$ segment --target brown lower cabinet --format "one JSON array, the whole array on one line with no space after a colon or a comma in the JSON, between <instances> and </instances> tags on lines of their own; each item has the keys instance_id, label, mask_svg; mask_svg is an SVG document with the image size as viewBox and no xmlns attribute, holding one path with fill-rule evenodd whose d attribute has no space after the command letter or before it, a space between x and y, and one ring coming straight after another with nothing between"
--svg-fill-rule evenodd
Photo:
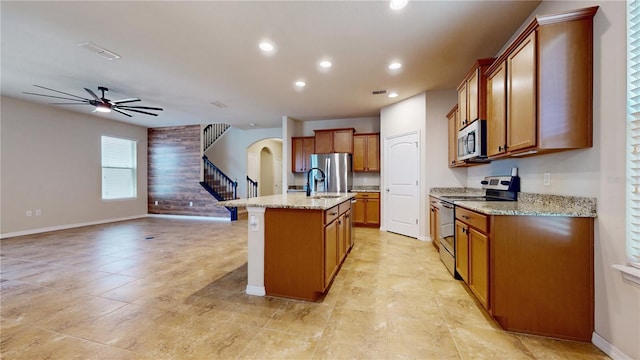
<instances>
[{"instance_id":1,"label":"brown lower cabinet","mask_svg":"<svg viewBox=\"0 0 640 360\"><path fill-rule=\"evenodd\" d=\"M377 192L367 192L365 193L358 193L355 197L356 201L353 207L353 222L354 226L371 227L380 227L380 194Z\"/></svg>"},{"instance_id":2,"label":"brown lower cabinet","mask_svg":"<svg viewBox=\"0 0 640 360\"><path fill-rule=\"evenodd\" d=\"M593 218L550 216L488 216L456 206L456 270L479 301L505 330L565 339L590 342L594 328L594 275L593 265L594 223Z\"/></svg>"},{"instance_id":3,"label":"brown lower cabinet","mask_svg":"<svg viewBox=\"0 0 640 360\"><path fill-rule=\"evenodd\" d=\"M290 209L284 208L267 208L265 212L265 248L264 281L267 295L312 301L318 300L327 291L351 247L351 202L347 201L327 210Z\"/></svg>"}]
</instances>

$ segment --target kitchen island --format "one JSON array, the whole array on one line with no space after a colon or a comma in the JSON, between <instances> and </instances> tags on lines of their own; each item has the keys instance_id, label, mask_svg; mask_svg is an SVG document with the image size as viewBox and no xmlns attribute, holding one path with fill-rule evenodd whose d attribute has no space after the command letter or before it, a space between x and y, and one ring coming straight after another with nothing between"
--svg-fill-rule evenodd
<instances>
[{"instance_id":1,"label":"kitchen island","mask_svg":"<svg viewBox=\"0 0 640 360\"><path fill-rule=\"evenodd\" d=\"M289 193L283 194L219 202L220 206L246 207L248 212L248 274L246 294L261 296L267 295L313 301L318 300L327 290L352 246L351 211L351 199L356 195L352 193L321 193L308 197L303 193Z\"/></svg>"}]
</instances>

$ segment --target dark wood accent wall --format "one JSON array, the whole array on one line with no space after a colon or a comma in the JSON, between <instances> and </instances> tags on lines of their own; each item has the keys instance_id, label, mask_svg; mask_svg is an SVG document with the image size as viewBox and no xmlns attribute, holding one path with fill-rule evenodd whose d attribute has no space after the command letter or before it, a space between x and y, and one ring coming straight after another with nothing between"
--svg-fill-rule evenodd
<instances>
[{"instance_id":1,"label":"dark wood accent wall","mask_svg":"<svg viewBox=\"0 0 640 360\"><path fill-rule=\"evenodd\" d=\"M201 125L148 128L148 214L155 214L199 216L224 217L230 217L229 211L223 207L215 206L217 200L212 196L200 185L202 160L200 148L201 140ZM159 205L154 205L157 200ZM189 206L191 201L194 206Z\"/></svg>"}]
</instances>

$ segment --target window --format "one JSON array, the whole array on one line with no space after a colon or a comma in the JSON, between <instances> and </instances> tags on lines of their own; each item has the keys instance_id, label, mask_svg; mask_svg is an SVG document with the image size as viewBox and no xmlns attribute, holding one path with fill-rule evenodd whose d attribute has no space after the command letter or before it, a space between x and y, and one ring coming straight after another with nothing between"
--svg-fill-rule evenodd
<instances>
[{"instance_id":1,"label":"window","mask_svg":"<svg viewBox=\"0 0 640 360\"><path fill-rule=\"evenodd\" d=\"M137 155L136 142L131 140L102 136L101 144L102 146L102 199L112 199L135 198L137 194L137 178L136 163Z\"/></svg>"},{"instance_id":2,"label":"window","mask_svg":"<svg viewBox=\"0 0 640 360\"><path fill-rule=\"evenodd\" d=\"M640 268L640 1L629 1L627 7L627 150L627 237L627 251L629 264Z\"/></svg>"}]
</instances>

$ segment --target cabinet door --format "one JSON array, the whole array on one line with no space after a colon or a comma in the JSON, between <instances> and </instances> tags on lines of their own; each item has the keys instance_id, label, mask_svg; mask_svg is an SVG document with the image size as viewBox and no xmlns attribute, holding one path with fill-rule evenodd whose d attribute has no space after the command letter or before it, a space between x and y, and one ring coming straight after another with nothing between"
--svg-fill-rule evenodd
<instances>
[{"instance_id":1,"label":"cabinet door","mask_svg":"<svg viewBox=\"0 0 640 360\"><path fill-rule=\"evenodd\" d=\"M365 210L366 221L365 219L366 224L375 225L380 225L380 216L379 212L380 208L380 199L368 199L365 205L366 211Z\"/></svg>"},{"instance_id":2,"label":"cabinet door","mask_svg":"<svg viewBox=\"0 0 640 360\"><path fill-rule=\"evenodd\" d=\"M487 78L487 145L487 154L489 157L498 155L506 152L506 65L504 61L500 66L495 69Z\"/></svg>"},{"instance_id":3,"label":"cabinet door","mask_svg":"<svg viewBox=\"0 0 640 360\"><path fill-rule=\"evenodd\" d=\"M468 80L467 83L468 120L470 124L471 123L479 118L479 71L478 67L471 75Z\"/></svg>"},{"instance_id":4,"label":"cabinet door","mask_svg":"<svg viewBox=\"0 0 640 360\"><path fill-rule=\"evenodd\" d=\"M469 245L469 261L470 265L469 272L469 287L486 309L489 309L489 238L485 235L473 229L469 229L468 233Z\"/></svg>"},{"instance_id":5,"label":"cabinet door","mask_svg":"<svg viewBox=\"0 0 640 360\"><path fill-rule=\"evenodd\" d=\"M338 262L338 218L325 227L324 250L324 266L324 287L326 288L330 283L334 275L337 268Z\"/></svg>"},{"instance_id":6,"label":"cabinet door","mask_svg":"<svg viewBox=\"0 0 640 360\"><path fill-rule=\"evenodd\" d=\"M351 215L351 210L348 210L344 215L344 241L343 239L345 256L346 256L346 254L349 250L351 246L352 227L351 223L352 219L351 220L352 213Z\"/></svg>"},{"instance_id":7,"label":"cabinet door","mask_svg":"<svg viewBox=\"0 0 640 360\"><path fill-rule=\"evenodd\" d=\"M333 153L333 131L315 131L315 153Z\"/></svg>"},{"instance_id":8,"label":"cabinet door","mask_svg":"<svg viewBox=\"0 0 640 360\"><path fill-rule=\"evenodd\" d=\"M536 99L537 88L536 75L536 31L529 36L507 57L507 142L508 150L512 152L516 150L529 148L536 145L537 128Z\"/></svg>"},{"instance_id":9,"label":"cabinet door","mask_svg":"<svg viewBox=\"0 0 640 360\"><path fill-rule=\"evenodd\" d=\"M379 134L371 134L366 137L367 148L366 155L366 165L367 171L375 172L380 171L380 155L379 138Z\"/></svg>"},{"instance_id":10,"label":"cabinet door","mask_svg":"<svg viewBox=\"0 0 640 360\"><path fill-rule=\"evenodd\" d=\"M457 134L458 136L457 127L457 107L456 105L448 115L448 167L455 167L457 160Z\"/></svg>"},{"instance_id":11,"label":"cabinet door","mask_svg":"<svg viewBox=\"0 0 640 360\"><path fill-rule=\"evenodd\" d=\"M465 81L458 89L458 108L459 114L457 128L458 131L463 128L466 124L468 119L467 98L467 86Z\"/></svg>"},{"instance_id":12,"label":"cabinet door","mask_svg":"<svg viewBox=\"0 0 640 360\"><path fill-rule=\"evenodd\" d=\"M357 171L359 172L366 171L367 149L367 135L354 135L353 140L354 147L353 158L353 171Z\"/></svg>"},{"instance_id":13,"label":"cabinet door","mask_svg":"<svg viewBox=\"0 0 640 360\"><path fill-rule=\"evenodd\" d=\"M304 172L305 170L304 156L303 145L303 138L292 138L292 172Z\"/></svg>"},{"instance_id":14,"label":"cabinet door","mask_svg":"<svg viewBox=\"0 0 640 360\"><path fill-rule=\"evenodd\" d=\"M438 219L439 211L437 207L432 205L431 207L430 205L430 236L435 247L439 249L438 227Z\"/></svg>"},{"instance_id":15,"label":"cabinet door","mask_svg":"<svg viewBox=\"0 0 640 360\"><path fill-rule=\"evenodd\" d=\"M303 139L303 156L304 172L308 171L310 168L310 155L314 153L315 149L315 141L314 137L306 137L304 138Z\"/></svg>"},{"instance_id":16,"label":"cabinet door","mask_svg":"<svg viewBox=\"0 0 640 360\"><path fill-rule=\"evenodd\" d=\"M354 137L354 129L347 129L345 130L333 130L333 152L340 153L353 153L354 149L353 137Z\"/></svg>"},{"instance_id":17,"label":"cabinet door","mask_svg":"<svg viewBox=\"0 0 640 360\"><path fill-rule=\"evenodd\" d=\"M456 220L455 225L455 256L456 270L465 282L468 283L469 275L469 249L468 230L468 226L460 221Z\"/></svg>"}]
</instances>

